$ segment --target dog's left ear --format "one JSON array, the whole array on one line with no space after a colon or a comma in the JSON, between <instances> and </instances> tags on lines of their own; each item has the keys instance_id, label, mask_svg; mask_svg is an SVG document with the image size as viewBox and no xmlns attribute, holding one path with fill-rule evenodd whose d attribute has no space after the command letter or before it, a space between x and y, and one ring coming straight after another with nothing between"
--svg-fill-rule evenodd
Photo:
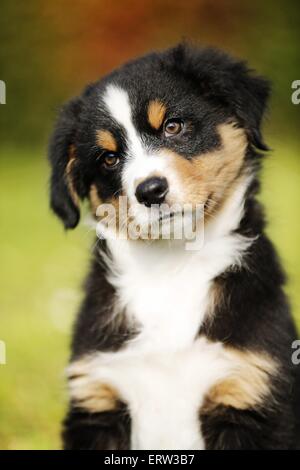
<instances>
[{"instance_id":1,"label":"dog's left ear","mask_svg":"<svg viewBox=\"0 0 300 470\"><path fill-rule=\"evenodd\" d=\"M65 228L73 228L78 224L80 216L79 205L79 198L71 175L75 163L76 166L76 152L74 143L75 141L79 117L81 109L81 103L80 98L75 98L66 104L62 109L59 115L49 146L49 158L52 170L50 185L50 204L52 209L63 221Z\"/></svg>"},{"instance_id":2,"label":"dog's left ear","mask_svg":"<svg viewBox=\"0 0 300 470\"><path fill-rule=\"evenodd\" d=\"M245 129L250 143L260 150L269 150L263 140L261 129L262 120L270 93L270 84L266 79L254 75L244 62L236 60L228 55L217 49L211 48L196 49L184 43L168 51L168 55L167 60L172 66L192 80L203 96L214 102L218 106L223 104Z\"/></svg>"},{"instance_id":3,"label":"dog's left ear","mask_svg":"<svg viewBox=\"0 0 300 470\"><path fill-rule=\"evenodd\" d=\"M262 134L262 121L271 89L270 84L266 79L256 76L246 67L244 63L238 63L237 70L232 72L232 77L228 77L229 83L229 89L231 92L231 102L233 106L233 110L238 118L240 122L247 132L249 140L258 150L268 150L268 147L265 143Z\"/></svg>"}]
</instances>

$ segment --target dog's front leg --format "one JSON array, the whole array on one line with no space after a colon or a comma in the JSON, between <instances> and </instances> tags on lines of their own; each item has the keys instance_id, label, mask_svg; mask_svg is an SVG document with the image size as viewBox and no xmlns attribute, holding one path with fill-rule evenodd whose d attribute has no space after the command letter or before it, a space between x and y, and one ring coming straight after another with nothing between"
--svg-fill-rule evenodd
<instances>
[{"instance_id":1,"label":"dog's front leg","mask_svg":"<svg viewBox=\"0 0 300 470\"><path fill-rule=\"evenodd\" d=\"M138 450L149 449L203 449L203 444L199 430L199 420L197 414L196 394L194 394L194 406L190 402L191 397L187 395L187 386L173 370L171 357L138 356L120 353L97 353L93 356L88 356L72 364L68 370L70 395L74 407L66 422L68 431L65 435L65 443L69 441L70 430L75 430L72 421L81 421L81 429L93 421L95 430L93 449L96 441L101 443L102 448L116 448L114 442L118 441L121 447L124 443L120 422L124 428L124 411L126 405L128 429L127 440L127 448ZM102 434L102 429L108 420L110 424L109 434Z\"/></svg>"},{"instance_id":2,"label":"dog's front leg","mask_svg":"<svg viewBox=\"0 0 300 470\"><path fill-rule=\"evenodd\" d=\"M198 412L205 394L211 386L222 374L226 376L231 365L223 357L222 345L210 343L203 338L198 340L187 349L172 352L146 353L125 350L114 353L96 353L74 362L68 369L70 395L74 407L91 414L113 412L117 411L121 403L127 405L131 420L130 448L139 450L144 449L203 449L204 445L201 433Z\"/></svg>"},{"instance_id":3,"label":"dog's front leg","mask_svg":"<svg viewBox=\"0 0 300 470\"><path fill-rule=\"evenodd\" d=\"M108 366L110 354L95 353L96 355L86 356L72 363L67 370L68 382L71 404L68 414L64 422L63 433L63 444L65 449L86 449L109 450L125 450L130 448L130 430L131 426L129 413L125 404L121 399L118 389L113 382L114 370Z\"/></svg>"},{"instance_id":4,"label":"dog's front leg","mask_svg":"<svg viewBox=\"0 0 300 470\"><path fill-rule=\"evenodd\" d=\"M65 450L128 450L130 445L130 419L125 406L121 406L117 409L113 411L93 412L71 405L70 409L64 421L62 437L63 441L63 446Z\"/></svg>"}]
</instances>

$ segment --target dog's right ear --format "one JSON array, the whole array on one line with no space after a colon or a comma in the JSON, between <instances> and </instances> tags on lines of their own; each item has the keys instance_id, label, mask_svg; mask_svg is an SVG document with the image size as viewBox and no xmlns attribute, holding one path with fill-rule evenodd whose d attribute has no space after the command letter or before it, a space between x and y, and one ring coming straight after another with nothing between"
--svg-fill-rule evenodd
<instances>
[{"instance_id":1,"label":"dog's right ear","mask_svg":"<svg viewBox=\"0 0 300 470\"><path fill-rule=\"evenodd\" d=\"M49 158L52 171L50 183L50 204L52 209L62 220L66 229L73 228L78 224L80 216L79 203L79 198L71 178L71 170L76 160L76 151L74 143L76 135L78 122L81 109L81 102L80 98L75 98L67 103L61 110L49 144Z\"/></svg>"}]
</instances>

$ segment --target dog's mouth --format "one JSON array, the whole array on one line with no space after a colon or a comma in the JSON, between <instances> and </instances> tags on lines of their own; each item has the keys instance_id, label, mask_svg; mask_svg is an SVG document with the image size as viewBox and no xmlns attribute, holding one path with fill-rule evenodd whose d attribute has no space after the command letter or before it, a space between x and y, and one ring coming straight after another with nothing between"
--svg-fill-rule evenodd
<instances>
[{"instance_id":1,"label":"dog's mouth","mask_svg":"<svg viewBox=\"0 0 300 470\"><path fill-rule=\"evenodd\" d=\"M184 211L178 211L176 212L164 213L159 215L158 222L162 222L172 220L177 216L184 216Z\"/></svg>"},{"instance_id":2,"label":"dog's mouth","mask_svg":"<svg viewBox=\"0 0 300 470\"><path fill-rule=\"evenodd\" d=\"M160 214L159 218L158 219L159 222L162 222L166 220L172 220L174 218L176 213L174 212L170 212L172 213L164 214Z\"/></svg>"}]
</instances>

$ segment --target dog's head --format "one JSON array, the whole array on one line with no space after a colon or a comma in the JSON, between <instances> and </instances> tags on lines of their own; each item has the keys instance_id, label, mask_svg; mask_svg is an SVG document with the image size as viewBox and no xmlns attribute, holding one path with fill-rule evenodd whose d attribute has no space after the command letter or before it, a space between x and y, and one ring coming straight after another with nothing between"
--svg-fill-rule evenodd
<instances>
[{"instance_id":1,"label":"dog's head","mask_svg":"<svg viewBox=\"0 0 300 470\"><path fill-rule=\"evenodd\" d=\"M51 206L67 228L74 228L79 220L79 202L86 198L90 199L93 212L100 203L110 203L117 205L119 196L127 196L132 215L139 225L148 224L151 204L157 207L157 216L161 220L163 204L203 204L207 212L215 210L220 206L237 180L252 167L257 154L254 149L266 150L261 134L261 122L269 92L269 84L263 79L252 75L244 63L234 60L223 53L213 49L194 49L183 44L160 53L154 53L129 63L98 82L87 87L81 96L67 103L61 111L50 145L50 161L52 166L51 189Z\"/></svg>"}]
</instances>

